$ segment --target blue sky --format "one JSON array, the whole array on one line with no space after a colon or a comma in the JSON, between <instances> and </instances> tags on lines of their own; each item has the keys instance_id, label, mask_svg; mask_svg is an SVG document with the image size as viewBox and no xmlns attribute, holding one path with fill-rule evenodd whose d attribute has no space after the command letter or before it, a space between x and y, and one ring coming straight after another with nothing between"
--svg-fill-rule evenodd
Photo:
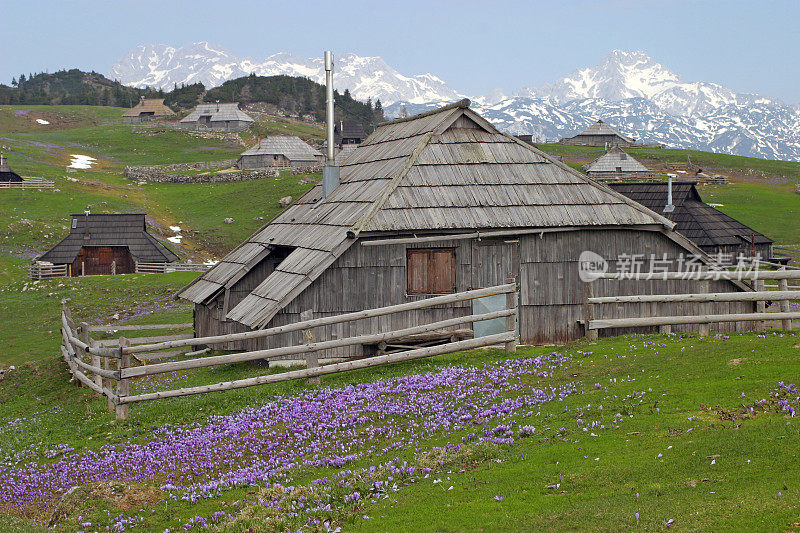
<instances>
[{"instance_id":1,"label":"blue sky","mask_svg":"<svg viewBox=\"0 0 800 533\"><path fill-rule=\"evenodd\" d=\"M106 73L118 57L140 43L161 43L177 46L204 39L239 56L260 59L283 50L308 57L320 55L323 50L381 56L403 74L435 73L458 91L476 96L497 87L507 90L550 82L580 67L594 65L612 49L643 50L688 81L714 81L740 92L755 92L791 103L800 103L800 0L782 1L590 0L512 2L440 1L363 2L237 1L216 2L208 0L185 2L164 0L49 1L0 0L0 81L6 83L21 73L76 67Z\"/></svg>"}]
</instances>

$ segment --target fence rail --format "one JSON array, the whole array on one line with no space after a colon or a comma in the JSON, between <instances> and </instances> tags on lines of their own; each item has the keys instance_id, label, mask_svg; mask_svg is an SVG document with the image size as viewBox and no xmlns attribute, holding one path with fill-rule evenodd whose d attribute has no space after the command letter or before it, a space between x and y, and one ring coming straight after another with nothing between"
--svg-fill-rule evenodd
<instances>
[{"instance_id":1,"label":"fence rail","mask_svg":"<svg viewBox=\"0 0 800 533\"><path fill-rule=\"evenodd\" d=\"M69 266L65 264L61 265L50 265L35 263L28 266L28 277L33 280L38 280L62 277L67 277L69 274Z\"/></svg>"},{"instance_id":2,"label":"fence rail","mask_svg":"<svg viewBox=\"0 0 800 533\"><path fill-rule=\"evenodd\" d=\"M164 273L180 271L205 272L214 265L194 263L153 263L135 262L135 273Z\"/></svg>"},{"instance_id":3,"label":"fence rail","mask_svg":"<svg viewBox=\"0 0 800 533\"><path fill-rule=\"evenodd\" d=\"M763 271L755 270L744 272L726 271L634 273L597 273L592 275L593 279L647 281L680 280L694 280L700 283L702 292L681 294L652 294L594 297L592 281L584 282L583 322L587 339L596 339L601 328L660 327L662 332L668 332L672 325L700 325L700 336L709 335L709 324L728 322L757 322L757 329L763 329L765 321L781 321L781 329L792 330L792 320L800 320L800 312L790 312L789 301L800 301L800 291L790 290L788 280L800 280L800 271L783 269L775 271ZM595 318L595 307L612 304L651 303L698 303L698 315L629 317L625 318ZM718 293L707 292L708 284L712 280L751 281L755 290L751 291ZM709 304L715 302L756 302L756 312L711 314ZM766 301L779 302L780 312L766 312ZM764 280L778 280L777 290L765 290Z\"/></svg>"},{"instance_id":4,"label":"fence rail","mask_svg":"<svg viewBox=\"0 0 800 533\"><path fill-rule=\"evenodd\" d=\"M263 330L208 337L196 337L188 334L95 340L90 337L91 332L109 332L144 330L185 330L192 324L166 324L139 326L92 326L82 323L76 328L66 304L62 306L62 352L71 372L78 382L107 397L109 408L115 410L117 418L127 418L129 403L240 388L295 379L315 379L323 375L499 344L503 344L507 352L515 352L517 344L517 310L518 288L514 280L510 278L506 284L424 299L397 305L314 319L311 310L303 311L300 322ZM216 366L255 360L271 360L293 355L306 357L306 369L187 388L130 395L130 379L176 371ZM505 309L455 317L412 326L397 330L315 342L311 334L312 328L398 313L503 294L505 298ZM421 347L409 346L406 350L389 354L355 358L335 363L320 365L316 356L322 351L350 346L374 345L397 339L407 339L411 336L440 332L443 344ZM220 355L204 356L212 346L235 341L272 336L302 330L305 342L298 345ZM463 340L451 338L455 326L496 319L505 319L502 332ZM177 355L190 358L149 364L150 360ZM134 365L132 357L140 363Z\"/></svg>"},{"instance_id":5,"label":"fence rail","mask_svg":"<svg viewBox=\"0 0 800 533\"><path fill-rule=\"evenodd\" d=\"M20 182L0 182L0 189L53 189L55 186L54 181L48 180L41 178L25 178Z\"/></svg>"}]
</instances>

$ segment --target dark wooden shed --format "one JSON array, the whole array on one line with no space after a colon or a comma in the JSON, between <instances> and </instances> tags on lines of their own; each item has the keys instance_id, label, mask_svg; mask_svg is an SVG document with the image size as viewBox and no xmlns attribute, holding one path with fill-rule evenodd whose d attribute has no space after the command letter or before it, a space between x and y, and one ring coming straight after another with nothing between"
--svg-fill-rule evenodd
<instances>
[{"instance_id":1,"label":"dark wooden shed","mask_svg":"<svg viewBox=\"0 0 800 533\"><path fill-rule=\"evenodd\" d=\"M134 273L136 262L157 263L170 263L178 260L177 256L160 243L146 231L145 214L84 214L72 214L70 233L56 245L36 260L57 265L69 265L68 275L74 276L87 275L100 275Z\"/></svg>"},{"instance_id":2,"label":"dark wooden shed","mask_svg":"<svg viewBox=\"0 0 800 533\"><path fill-rule=\"evenodd\" d=\"M342 149L349 145L360 145L367 137L362 124L358 123L341 121L334 125L334 142L338 148Z\"/></svg>"},{"instance_id":3,"label":"dark wooden shed","mask_svg":"<svg viewBox=\"0 0 800 533\"><path fill-rule=\"evenodd\" d=\"M0 182L22 182L24 179L11 169L6 158L0 153Z\"/></svg>"},{"instance_id":4,"label":"dark wooden shed","mask_svg":"<svg viewBox=\"0 0 800 533\"><path fill-rule=\"evenodd\" d=\"M614 260L622 254L704 254L687 239L673 230L673 222L548 156L524 142L501 132L469 108L468 99L436 110L382 124L342 163L340 184L324 199L320 185L312 189L177 295L195 303L195 331L198 336L225 334L297 322L302 311L311 310L319 317L413 301L433 295L502 284L511 276L520 283L519 324L521 342L535 344L565 342L582 336L583 287L579 274L579 256L584 249ZM314 331L315 338L322 340L397 329L429 321L471 314L473 302L462 303L319 328ZM649 283L596 281L596 296L653 291L692 291L691 281ZM299 332L231 343L229 349L256 349L302 343ZM681 304L627 304L618 306L619 317L642 313L682 314ZM714 303L718 311L752 312L754 303ZM744 290L742 285L715 280L710 287L717 292ZM357 356L365 353L357 346L326 355Z\"/></svg>"},{"instance_id":5,"label":"dark wooden shed","mask_svg":"<svg viewBox=\"0 0 800 533\"><path fill-rule=\"evenodd\" d=\"M676 223L675 230L688 238L709 255L723 264L735 263L740 254L748 259L758 254L762 260L771 261L773 240L709 205L703 202L694 182L672 182L672 204L675 208L671 211L664 211L668 201L669 184L665 182L624 182L609 185L615 190L654 211L660 212L665 216Z\"/></svg>"},{"instance_id":6,"label":"dark wooden shed","mask_svg":"<svg viewBox=\"0 0 800 533\"><path fill-rule=\"evenodd\" d=\"M608 147L619 146L631 146L635 144L635 139L621 134L602 120L598 121L582 132L572 137L563 139L560 142L564 144L588 146Z\"/></svg>"}]
</instances>

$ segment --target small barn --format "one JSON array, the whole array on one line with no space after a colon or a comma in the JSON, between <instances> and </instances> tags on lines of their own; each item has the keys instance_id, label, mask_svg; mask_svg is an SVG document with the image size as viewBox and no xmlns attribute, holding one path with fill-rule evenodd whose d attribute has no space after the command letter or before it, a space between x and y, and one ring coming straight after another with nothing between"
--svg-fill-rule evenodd
<instances>
[{"instance_id":1,"label":"small barn","mask_svg":"<svg viewBox=\"0 0 800 533\"><path fill-rule=\"evenodd\" d=\"M0 182L22 182L24 179L11 169L6 158L0 153Z\"/></svg>"},{"instance_id":2,"label":"small barn","mask_svg":"<svg viewBox=\"0 0 800 533\"><path fill-rule=\"evenodd\" d=\"M194 303L196 336L227 334L297 322L305 310L321 317L420 300L426 297L501 284L511 277L519 281L519 331L521 343L539 344L564 342L583 336L582 315L584 285L580 278L579 257L583 250L606 256L612 265L626 254L651 254L676 260L686 254L704 254L674 229L673 222L511 136L500 132L470 108L468 99L435 110L382 124L340 165L340 182L324 198L321 184L313 188L231 252L177 295ZM320 340L387 331L472 313L472 302L461 303L316 328L313 335ZM623 291L692 292L691 280L638 284L605 280L596 282L595 296L616 295ZM249 350L284 346L303 342L299 332L226 343L224 348ZM641 313L686 314L679 304L619 304L619 316ZM370 353L370 346L355 346L327 352L325 357L358 356ZM745 312L754 310L754 303L714 302L716 311ZM710 287L716 292L745 290L741 284L712 280Z\"/></svg>"},{"instance_id":3,"label":"small barn","mask_svg":"<svg viewBox=\"0 0 800 533\"><path fill-rule=\"evenodd\" d=\"M634 179L640 179L651 175L650 171L643 165L624 151L618 146L614 146L604 154L590 163L583 167L588 176L596 179L605 180Z\"/></svg>"},{"instance_id":4,"label":"small barn","mask_svg":"<svg viewBox=\"0 0 800 533\"><path fill-rule=\"evenodd\" d=\"M340 121L339 123L334 125L334 142L339 149L343 149L346 147L353 145L360 145L367 137L362 124L353 122L348 122Z\"/></svg>"},{"instance_id":5,"label":"small barn","mask_svg":"<svg viewBox=\"0 0 800 533\"><path fill-rule=\"evenodd\" d=\"M253 124L254 120L241 109L238 103L210 103L208 104L200 104L188 115L179 122L181 128L186 130L205 129L234 132L245 131Z\"/></svg>"},{"instance_id":6,"label":"small barn","mask_svg":"<svg viewBox=\"0 0 800 533\"><path fill-rule=\"evenodd\" d=\"M610 147L617 146L631 146L635 144L635 139L621 134L602 120L599 120L584 131L573 137L563 139L559 142L563 144L587 146Z\"/></svg>"},{"instance_id":7,"label":"small barn","mask_svg":"<svg viewBox=\"0 0 800 533\"><path fill-rule=\"evenodd\" d=\"M237 161L238 169L251 169L271 167L315 167L323 165L325 161L325 156L296 136L270 136L259 139L257 144L242 153Z\"/></svg>"},{"instance_id":8,"label":"small barn","mask_svg":"<svg viewBox=\"0 0 800 533\"><path fill-rule=\"evenodd\" d=\"M728 264L740 255L749 258L759 254L762 260L771 261L773 240L709 205L703 202L694 182L672 182L672 210L664 210L669 203L669 192L670 184L666 182L630 182L609 184L613 189L654 211L661 213L676 224L675 230L689 239L714 259L722 258L722 263Z\"/></svg>"},{"instance_id":9,"label":"small barn","mask_svg":"<svg viewBox=\"0 0 800 533\"><path fill-rule=\"evenodd\" d=\"M164 99L160 99L142 98L140 102L135 106L127 111L123 115L123 121L130 123L139 123L175 115L173 111L164 104Z\"/></svg>"},{"instance_id":10,"label":"small barn","mask_svg":"<svg viewBox=\"0 0 800 533\"><path fill-rule=\"evenodd\" d=\"M71 214L70 233L52 248L36 260L57 265L68 265L68 276L120 274L135 273L136 262L157 263L171 263L178 260L177 256L160 243L146 231L145 214Z\"/></svg>"}]
</instances>

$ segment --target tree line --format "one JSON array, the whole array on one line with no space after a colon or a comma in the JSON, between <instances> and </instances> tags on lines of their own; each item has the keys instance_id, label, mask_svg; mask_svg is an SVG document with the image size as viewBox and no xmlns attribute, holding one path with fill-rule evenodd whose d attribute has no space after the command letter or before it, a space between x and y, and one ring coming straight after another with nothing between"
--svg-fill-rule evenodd
<instances>
[{"instance_id":1,"label":"tree line","mask_svg":"<svg viewBox=\"0 0 800 533\"><path fill-rule=\"evenodd\" d=\"M274 105L284 112L301 116L313 115L317 121L325 121L325 87L307 78L281 75L277 76L257 76L253 74L226 82L220 86L207 91L202 83L174 85L171 91L160 89L129 87L95 72L85 72L78 69L70 69L53 73L23 74L13 78L10 86L0 83L0 105L88 105L130 108L137 104L141 98L163 98L166 105L177 111L194 107L198 102L236 102L245 103L266 102ZM343 93L334 92L337 120L352 120L360 122L367 128L385 120L381 100L362 102L354 99L346 89Z\"/></svg>"}]
</instances>

